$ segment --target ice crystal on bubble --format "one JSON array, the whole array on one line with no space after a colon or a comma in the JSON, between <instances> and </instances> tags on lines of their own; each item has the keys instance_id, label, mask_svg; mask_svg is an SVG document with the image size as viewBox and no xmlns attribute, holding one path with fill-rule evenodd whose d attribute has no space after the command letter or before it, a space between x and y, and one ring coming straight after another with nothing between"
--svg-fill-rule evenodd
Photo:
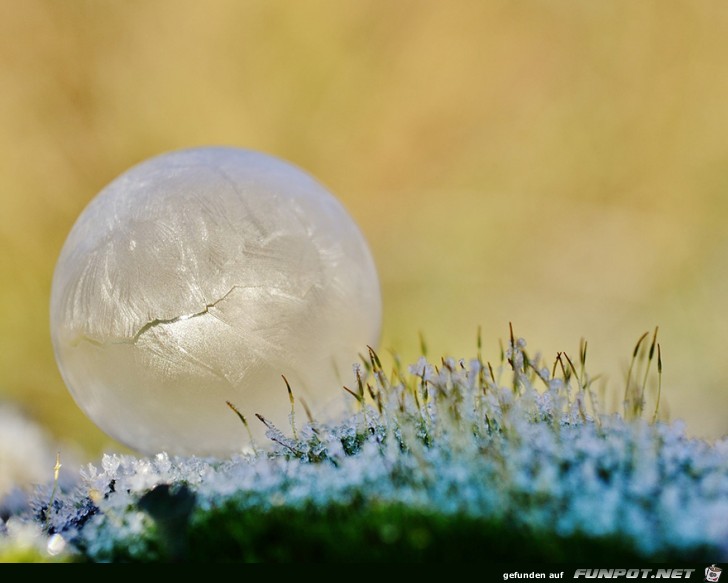
<instances>
[{"instance_id":1,"label":"ice crystal on bubble","mask_svg":"<svg viewBox=\"0 0 728 583\"><path fill-rule=\"evenodd\" d=\"M267 418L284 425L288 411L286 400L278 397L282 373L295 384L315 411L328 416L336 406L326 391L347 370L362 345L375 345L379 338L381 311L379 284L373 260L361 232L338 200L306 172L271 156L238 148L210 147L170 152L145 161L124 173L101 191L81 214L66 240L55 269L51 297L51 335L60 371L75 401L100 428L134 449L148 453L164 450L180 454L225 455L237 452L238 425L224 403L232 400L246 412L266 411Z\"/></svg>"}]
</instances>

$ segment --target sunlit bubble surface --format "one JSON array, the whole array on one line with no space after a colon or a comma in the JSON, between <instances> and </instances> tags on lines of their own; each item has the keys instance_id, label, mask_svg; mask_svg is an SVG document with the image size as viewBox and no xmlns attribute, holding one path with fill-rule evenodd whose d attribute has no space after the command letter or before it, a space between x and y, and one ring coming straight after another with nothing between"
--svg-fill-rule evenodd
<instances>
[{"instance_id":1,"label":"sunlit bubble surface","mask_svg":"<svg viewBox=\"0 0 728 583\"><path fill-rule=\"evenodd\" d=\"M285 430L289 427L290 401L281 374L286 376L297 399L303 398L315 415L325 419L343 405L342 384L348 382L359 353L378 342L381 323L381 296L374 262L361 232L339 201L307 173L274 157L240 148L195 148L164 154L133 167L104 188L81 214L65 242L54 273L51 302L51 334L59 369L75 401L99 427L126 445L146 453L227 454L241 450L249 442L240 420L225 404L230 401L241 411L257 438L266 430L253 414L258 413Z\"/></svg>"}]
</instances>

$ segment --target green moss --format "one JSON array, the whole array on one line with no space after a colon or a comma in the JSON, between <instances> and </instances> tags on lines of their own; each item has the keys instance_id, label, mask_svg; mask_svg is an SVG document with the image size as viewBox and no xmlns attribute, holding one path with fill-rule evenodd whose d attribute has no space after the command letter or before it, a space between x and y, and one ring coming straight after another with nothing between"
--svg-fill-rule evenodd
<instances>
[{"instance_id":1,"label":"green moss","mask_svg":"<svg viewBox=\"0 0 728 583\"><path fill-rule=\"evenodd\" d=\"M578 360L560 352L551 369L524 353L525 342L512 334L497 370L479 358L470 362L442 359L437 367L422 359L406 373L396 368L389 381L373 351L364 362L366 377L357 368L354 395L359 410L339 425L291 423L292 438L265 421L272 447L228 460L192 458L105 456L101 470L89 467L81 489L39 507L35 518L46 533L61 533L74 550L90 561L327 562L584 562L701 561L724 556L728 467L724 456L728 442L712 444L686 438L681 425L658 422L650 406L647 421L643 397L652 359L657 354L657 376L661 375L660 349L655 336L649 346L642 335L634 350L625 391L625 416L602 414L591 388L593 378L585 371L586 343L581 344Z\"/></svg>"},{"instance_id":2,"label":"green moss","mask_svg":"<svg viewBox=\"0 0 728 583\"><path fill-rule=\"evenodd\" d=\"M189 527L189 559L193 561L292 562L310 561L367 562L525 561L570 561L577 557L581 560L639 560L633 549L616 538L595 539L578 536L558 538L553 535L516 528L509 523L479 519L463 515L444 515L432 510L414 508L399 504L362 503L351 505L329 505L324 508L310 506L299 508L284 506L264 510L247 508L242 509L232 501L218 508L194 514Z\"/></svg>"}]
</instances>

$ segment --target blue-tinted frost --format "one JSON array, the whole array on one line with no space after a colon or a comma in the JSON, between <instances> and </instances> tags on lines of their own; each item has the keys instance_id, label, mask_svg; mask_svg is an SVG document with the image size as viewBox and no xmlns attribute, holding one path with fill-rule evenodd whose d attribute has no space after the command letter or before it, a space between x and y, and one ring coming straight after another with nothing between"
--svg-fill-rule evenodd
<instances>
[{"instance_id":1,"label":"blue-tinted frost","mask_svg":"<svg viewBox=\"0 0 728 583\"><path fill-rule=\"evenodd\" d=\"M518 527L556 537L581 533L590 537L617 536L646 557L704 549L712 552L711 560L728 560L728 438L712 443L687 437L681 423L650 423L617 415L598 415L590 404L588 392L573 379L554 379L541 366L524 372L524 343L516 342L507 355L516 369L497 384L481 361L446 360L436 365L422 360L410 368L411 375L392 384L376 371L368 377L373 397L340 425L299 425L296 440L283 428L268 431L272 447L229 459L175 458L162 453L147 458L113 455L83 469L77 490L64 493L50 515L48 527L93 560L109 559L115 546L123 545L132 554L145 555L151 518L138 506L139 499L157 485L183 483L196 494L198 513L231 501L240 509L345 503L357 498L404 504L448 514L463 513L474 517L501 518ZM40 497L38 508L48 501Z\"/></svg>"}]
</instances>

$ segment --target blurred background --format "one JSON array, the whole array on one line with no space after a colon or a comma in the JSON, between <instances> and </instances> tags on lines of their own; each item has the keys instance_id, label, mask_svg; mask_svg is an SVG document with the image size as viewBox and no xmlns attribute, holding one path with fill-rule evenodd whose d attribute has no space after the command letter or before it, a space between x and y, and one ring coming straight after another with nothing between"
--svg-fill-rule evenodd
<instances>
[{"instance_id":1,"label":"blurred background","mask_svg":"<svg viewBox=\"0 0 728 583\"><path fill-rule=\"evenodd\" d=\"M120 450L80 412L60 380L49 339L48 306L53 267L65 238L80 211L105 184L137 162L164 151L201 144L236 145L272 153L305 168L338 195L364 231L379 267L385 308L381 351L396 350L407 363L417 358L421 331L431 356L474 357L477 327L482 325L485 357L498 359L498 339L507 337L509 320L530 346L552 360L558 350L576 354L581 336L589 340L590 371L604 374L618 394L634 343L642 332L659 325L664 364L663 391L671 417L685 419L691 435L713 438L728 433L728 364L723 352L728 340L728 5L717 2L526 0L436 2L244 1L0 0L0 402L17 404L48 428L56 441L77 443L90 459L103 450Z\"/></svg>"}]
</instances>

